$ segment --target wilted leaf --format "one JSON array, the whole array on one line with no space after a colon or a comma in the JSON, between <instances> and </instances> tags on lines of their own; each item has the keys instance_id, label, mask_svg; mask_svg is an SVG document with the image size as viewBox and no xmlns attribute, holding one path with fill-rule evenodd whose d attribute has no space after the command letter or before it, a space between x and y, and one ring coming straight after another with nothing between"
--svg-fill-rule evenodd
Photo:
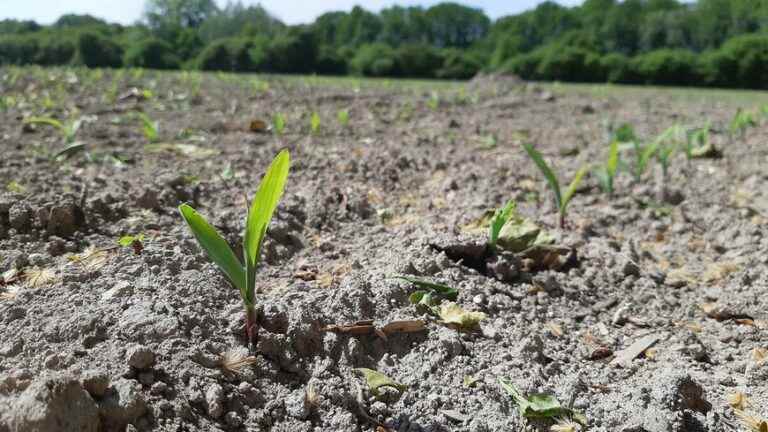
<instances>
[{"instance_id":1,"label":"wilted leaf","mask_svg":"<svg viewBox=\"0 0 768 432\"><path fill-rule=\"evenodd\" d=\"M737 392L730 394L726 396L728 403L732 408L739 410L744 410L750 406L750 402L747 396L743 392Z\"/></svg>"},{"instance_id":2,"label":"wilted leaf","mask_svg":"<svg viewBox=\"0 0 768 432\"><path fill-rule=\"evenodd\" d=\"M534 246L551 244L555 241L553 236L539 227L529 219L520 217L511 217L504 225L501 229L497 242L499 248L515 253L521 252Z\"/></svg>"},{"instance_id":3,"label":"wilted leaf","mask_svg":"<svg viewBox=\"0 0 768 432\"><path fill-rule=\"evenodd\" d=\"M399 398L408 387L394 381L385 375L375 370L364 368L357 368L356 371L362 373L370 390L371 394L375 397L381 396L380 388L388 387L397 391Z\"/></svg>"},{"instance_id":4,"label":"wilted leaf","mask_svg":"<svg viewBox=\"0 0 768 432\"><path fill-rule=\"evenodd\" d=\"M33 267L33 268L26 270L24 274L26 279L26 284L31 287L41 287L53 283L56 279L54 271L50 269L45 268Z\"/></svg>"},{"instance_id":5,"label":"wilted leaf","mask_svg":"<svg viewBox=\"0 0 768 432\"><path fill-rule=\"evenodd\" d=\"M535 245L517 255L523 260L523 270L527 272L546 270L559 270L567 265L575 263L577 258L575 249L556 245Z\"/></svg>"},{"instance_id":6,"label":"wilted leaf","mask_svg":"<svg viewBox=\"0 0 768 432\"><path fill-rule=\"evenodd\" d=\"M441 305L438 311L438 316L442 319L445 324L454 325L462 329L469 329L477 327L480 321L486 318L486 314L482 312L472 312L466 311L457 304L453 302L449 302Z\"/></svg>"},{"instance_id":7,"label":"wilted leaf","mask_svg":"<svg viewBox=\"0 0 768 432\"><path fill-rule=\"evenodd\" d=\"M724 262L722 263L716 263L709 265L703 274L702 279L706 282L713 282L725 278L726 276L739 270L739 265L735 263L731 262Z\"/></svg>"},{"instance_id":8,"label":"wilted leaf","mask_svg":"<svg viewBox=\"0 0 768 432\"><path fill-rule=\"evenodd\" d=\"M570 409L561 406L560 402L553 395L541 394L532 394L526 397L519 390L512 382L499 378L499 381L502 387L515 401L518 406L519 415L526 418L554 418L568 416L572 418L581 424L586 426L586 418L582 415Z\"/></svg>"},{"instance_id":9,"label":"wilted leaf","mask_svg":"<svg viewBox=\"0 0 768 432\"><path fill-rule=\"evenodd\" d=\"M752 357L754 361L757 366L762 366L768 359L768 350L764 348L759 347L755 347L752 351Z\"/></svg>"}]
</instances>

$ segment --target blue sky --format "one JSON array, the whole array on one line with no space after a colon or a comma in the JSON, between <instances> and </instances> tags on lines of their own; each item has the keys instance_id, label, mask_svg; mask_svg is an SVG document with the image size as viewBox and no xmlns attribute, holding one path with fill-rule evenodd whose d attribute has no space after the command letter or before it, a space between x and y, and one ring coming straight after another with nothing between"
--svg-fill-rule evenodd
<instances>
[{"instance_id":1,"label":"blue sky","mask_svg":"<svg viewBox=\"0 0 768 432\"><path fill-rule=\"evenodd\" d=\"M129 24L140 18L143 11L144 0L0 0L0 19L12 18L19 19L32 19L45 24L53 22L64 13L90 14L114 22ZM243 0L244 4L260 3L268 10L285 22L291 24L311 22L316 16L331 10L349 10L356 4L364 4L367 10L377 10L394 4L405 5L420 5L427 6L441 2L430 0L426 1L408 0L322 0ZM492 19L531 8L542 1L540 0L459 0L460 3L483 9ZM558 0L560 4L569 5L579 4L580 0ZM223 6L227 0L216 0Z\"/></svg>"}]
</instances>

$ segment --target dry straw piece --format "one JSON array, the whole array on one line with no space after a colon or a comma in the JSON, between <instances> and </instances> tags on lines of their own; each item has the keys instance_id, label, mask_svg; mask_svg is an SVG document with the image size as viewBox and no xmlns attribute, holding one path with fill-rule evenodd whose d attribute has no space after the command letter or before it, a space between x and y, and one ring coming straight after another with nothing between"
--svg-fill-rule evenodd
<instances>
[{"instance_id":1,"label":"dry straw piece","mask_svg":"<svg viewBox=\"0 0 768 432\"><path fill-rule=\"evenodd\" d=\"M255 363L257 361L256 357L246 354L243 350L237 349L230 349L221 355L220 362L220 367L225 371L234 374L240 373L245 367Z\"/></svg>"}]
</instances>

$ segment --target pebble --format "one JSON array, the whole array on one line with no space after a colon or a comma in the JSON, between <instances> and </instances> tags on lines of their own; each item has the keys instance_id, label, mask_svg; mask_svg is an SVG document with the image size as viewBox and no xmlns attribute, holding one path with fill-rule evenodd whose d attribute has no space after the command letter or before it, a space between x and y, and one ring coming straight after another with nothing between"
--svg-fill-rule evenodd
<instances>
[{"instance_id":1,"label":"pebble","mask_svg":"<svg viewBox=\"0 0 768 432\"><path fill-rule=\"evenodd\" d=\"M151 349L143 345L135 345L129 349L126 355L128 365L136 369L141 370L147 369L154 365L155 361L155 354Z\"/></svg>"}]
</instances>

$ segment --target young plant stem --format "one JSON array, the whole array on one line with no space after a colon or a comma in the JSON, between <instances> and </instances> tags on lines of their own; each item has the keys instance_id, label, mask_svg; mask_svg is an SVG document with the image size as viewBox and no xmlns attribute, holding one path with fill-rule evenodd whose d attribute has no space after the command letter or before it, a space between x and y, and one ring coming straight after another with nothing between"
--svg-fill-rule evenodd
<instances>
[{"instance_id":1,"label":"young plant stem","mask_svg":"<svg viewBox=\"0 0 768 432\"><path fill-rule=\"evenodd\" d=\"M256 347L258 340L258 325L256 321L256 311L254 305L245 305L245 315L246 321L245 328L246 332L247 342L250 348L253 349Z\"/></svg>"}]
</instances>

